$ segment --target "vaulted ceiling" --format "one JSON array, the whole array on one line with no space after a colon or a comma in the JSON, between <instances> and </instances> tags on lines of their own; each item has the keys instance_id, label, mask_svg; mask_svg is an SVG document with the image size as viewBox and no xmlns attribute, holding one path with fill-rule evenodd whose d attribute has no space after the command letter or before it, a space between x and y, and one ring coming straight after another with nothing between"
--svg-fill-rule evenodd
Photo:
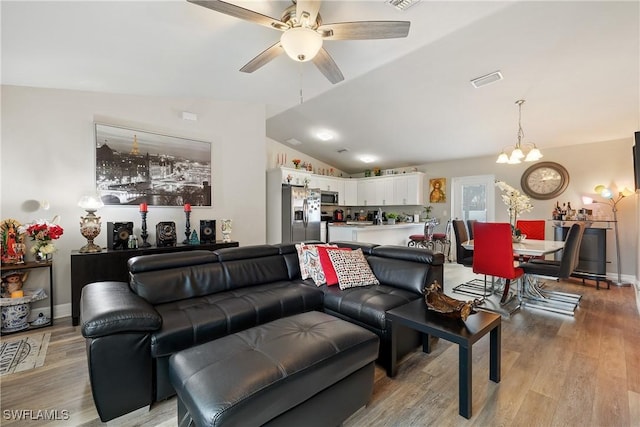
<instances>
[{"instance_id":1,"label":"vaulted ceiling","mask_svg":"<svg viewBox=\"0 0 640 427\"><path fill-rule=\"evenodd\" d=\"M638 1L469 1L422 1L401 13L382 0L354 1L323 1L320 11L324 23L365 20L410 20L409 37L400 39L355 41L325 41L324 45L346 78L333 86L311 63L295 63L283 54L251 74L238 72L243 65L280 38L277 31L213 11L186 1L1 1L2 36L2 84L160 96L207 97L222 101L258 102L267 105L267 136L285 144L292 139L301 143L292 147L348 172L357 172L369 167L358 159L365 154L376 160L372 165L387 169L441 160L497 154L506 146L516 143L518 119L517 99L526 99L521 111L525 139L543 148L628 138L640 128L640 9ZM278 19L290 2L262 1L232 2ZM470 80L499 70L505 79L477 89L470 84ZM333 134L333 140L323 141L315 134L320 130Z\"/></svg>"}]
</instances>

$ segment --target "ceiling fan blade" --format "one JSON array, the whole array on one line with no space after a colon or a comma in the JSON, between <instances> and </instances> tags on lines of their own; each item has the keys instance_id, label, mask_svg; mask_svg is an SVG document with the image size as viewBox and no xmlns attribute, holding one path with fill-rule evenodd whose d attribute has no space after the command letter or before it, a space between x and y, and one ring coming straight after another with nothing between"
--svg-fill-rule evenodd
<instances>
[{"instance_id":1,"label":"ceiling fan blade","mask_svg":"<svg viewBox=\"0 0 640 427\"><path fill-rule=\"evenodd\" d=\"M305 14L308 14L307 22L307 26L312 27L314 26L318 13L321 4L321 0L297 0L296 7L296 16L299 22Z\"/></svg>"},{"instance_id":2,"label":"ceiling fan blade","mask_svg":"<svg viewBox=\"0 0 640 427\"><path fill-rule=\"evenodd\" d=\"M241 72L250 73L255 71L263 66L284 52L284 50L281 46L279 41L273 45L268 48L255 57L240 69Z\"/></svg>"},{"instance_id":3,"label":"ceiling fan blade","mask_svg":"<svg viewBox=\"0 0 640 427\"><path fill-rule=\"evenodd\" d=\"M218 0L186 0L189 2L224 14L268 27L283 31L289 28L287 24L279 20L242 7L237 6L233 4Z\"/></svg>"},{"instance_id":4,"label":"ceiling fan blade","mask_svg":"<svg viewBox=\"0 0 640 427\"><path fill-rule=\"evenodd\" d=\"M333 84L337 83L344 80L344 77L334 60L324 48L321 48L317 54L312 61L326 78Z\"/></svg>"},{"instance_id":5,"label":"ceiling fan blade","mask_svg":"<svg viewBox=\"0 0 640 427\"><path fill-rule=\"evenodd\" d=\"M359 21L353 22L336 23L321 25L318 29L326 40L354 40L377 39L400 38L407 37L410 26L410 21Z\"/></svg>"}]
</instances>

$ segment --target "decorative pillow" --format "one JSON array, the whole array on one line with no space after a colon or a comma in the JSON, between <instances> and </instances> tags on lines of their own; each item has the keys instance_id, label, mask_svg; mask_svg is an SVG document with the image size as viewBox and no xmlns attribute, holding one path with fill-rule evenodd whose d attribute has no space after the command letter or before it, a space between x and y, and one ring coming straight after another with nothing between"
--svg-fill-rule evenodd
<instances>
[{"instance_id":1,"label":"decorative pillow","mask_svg":"<svg viewBox=\"0 0 640 427\"><path fill-rule=\"evenodd\" d=\"M338 278L338 283L341 290L353 287L373 285L380 284L378 280L373 273L360 248L352 251L328 251L329 256Z\"/></svg>"},{"instance_id":2,"label":"decorative pillow","mask_svg":"<svg viewBox=\"0 0 640 427\"><path fill-rule=\"evenodd\" d=\"M317 246L323 246L336 247L336 245L307 245L303 243L295 245L298 253L301 275L301 279L306 279L311 278L315 275L323 274L318 255Z\"/></svg>"},{"instance_id":3,"label":"decorative pillow","mask_svg":"<svg viewBox=\"0 0 640 427\"><path fill-rule=\"evenodd\" d=\"M325 283L329 286L338 285L338 279L337 275L330 258L329 259L328 251L351 251L351 248L337 248L318 247L317 249L322 269L324 273L325 282L318 284L316 281L316 285L320 286L320 285Z\"/></svg>"}]
</instances>

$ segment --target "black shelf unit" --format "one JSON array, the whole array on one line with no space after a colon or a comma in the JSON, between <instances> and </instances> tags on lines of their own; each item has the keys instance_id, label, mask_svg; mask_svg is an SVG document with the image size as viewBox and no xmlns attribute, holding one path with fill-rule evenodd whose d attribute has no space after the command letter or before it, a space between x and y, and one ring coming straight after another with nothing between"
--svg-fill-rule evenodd
<instances>
[{"instance_id":1,"label":"black shelf unit","mask_svg":"<svg viewBox=\"0 0 640 427\"><path fill-rule=\"evenodd\" d=\"M6 335L52 326L54 322L54 295L53 272L53 265L52 261L44 263L39 263L31 261L20 264L2 264L0 268L0 273L16 270L16 271L25 270L48 268L49 278L49 290L47 296L49 300L50 315L48 323L40 325L29 325L29 327L18 331L12 331L4 332L0 331L0 335Z\"/></svg>"},{"instance_id":2,"label":"black shelf unit","mask_svg":"<svg viewBox=\"0 0 640 427\"><path fill-rule=\"evenodd\" d=\"M116 281L129 282L127 261L131 258L136 256L187 251L198 250L208 250L212 251L223 248L240 246L238 242L230 242L216 241L215 243L194 245L184 244L178 244L174 246L113 250L108 249L95 253L81 253L77 251L71 251L71 292L72 314L72 325L78 325L80 314L80 299L83 287L90 283L102 281Z\"/></svg>"}]
</instances>

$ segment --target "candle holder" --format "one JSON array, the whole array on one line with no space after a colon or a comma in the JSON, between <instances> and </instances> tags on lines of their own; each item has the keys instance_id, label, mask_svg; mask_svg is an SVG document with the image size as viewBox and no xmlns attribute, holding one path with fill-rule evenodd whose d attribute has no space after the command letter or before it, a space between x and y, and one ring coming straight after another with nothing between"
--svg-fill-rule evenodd
<instances>
[{"instance_id":1,"label":"candle holder","mask_svg":"<svg viewBox=\"0 0 640 427\"><path fill-rule=\"evenodd\" d=\"M142 248L146 248L151 247L151 244L147 242L148 235L147 230L147 220L146 222L147 212L145 211L141 211L140 214L141 214L142 222L142 228L141 237L143 241L141 245L139 246Z\"/></svg>"},{"instance_id":2,"label":"candle holder","mask_svg":"<svg viewBox=\"0 0 640 427\"><path fill-rule=\"evenodd\" d=\"M181 243L186 244L190 244L191 236L190 220L190 216L191 212L189 211L185 211L186 222L185 229L185 240Z\"/></svg>"}]
</instances>

